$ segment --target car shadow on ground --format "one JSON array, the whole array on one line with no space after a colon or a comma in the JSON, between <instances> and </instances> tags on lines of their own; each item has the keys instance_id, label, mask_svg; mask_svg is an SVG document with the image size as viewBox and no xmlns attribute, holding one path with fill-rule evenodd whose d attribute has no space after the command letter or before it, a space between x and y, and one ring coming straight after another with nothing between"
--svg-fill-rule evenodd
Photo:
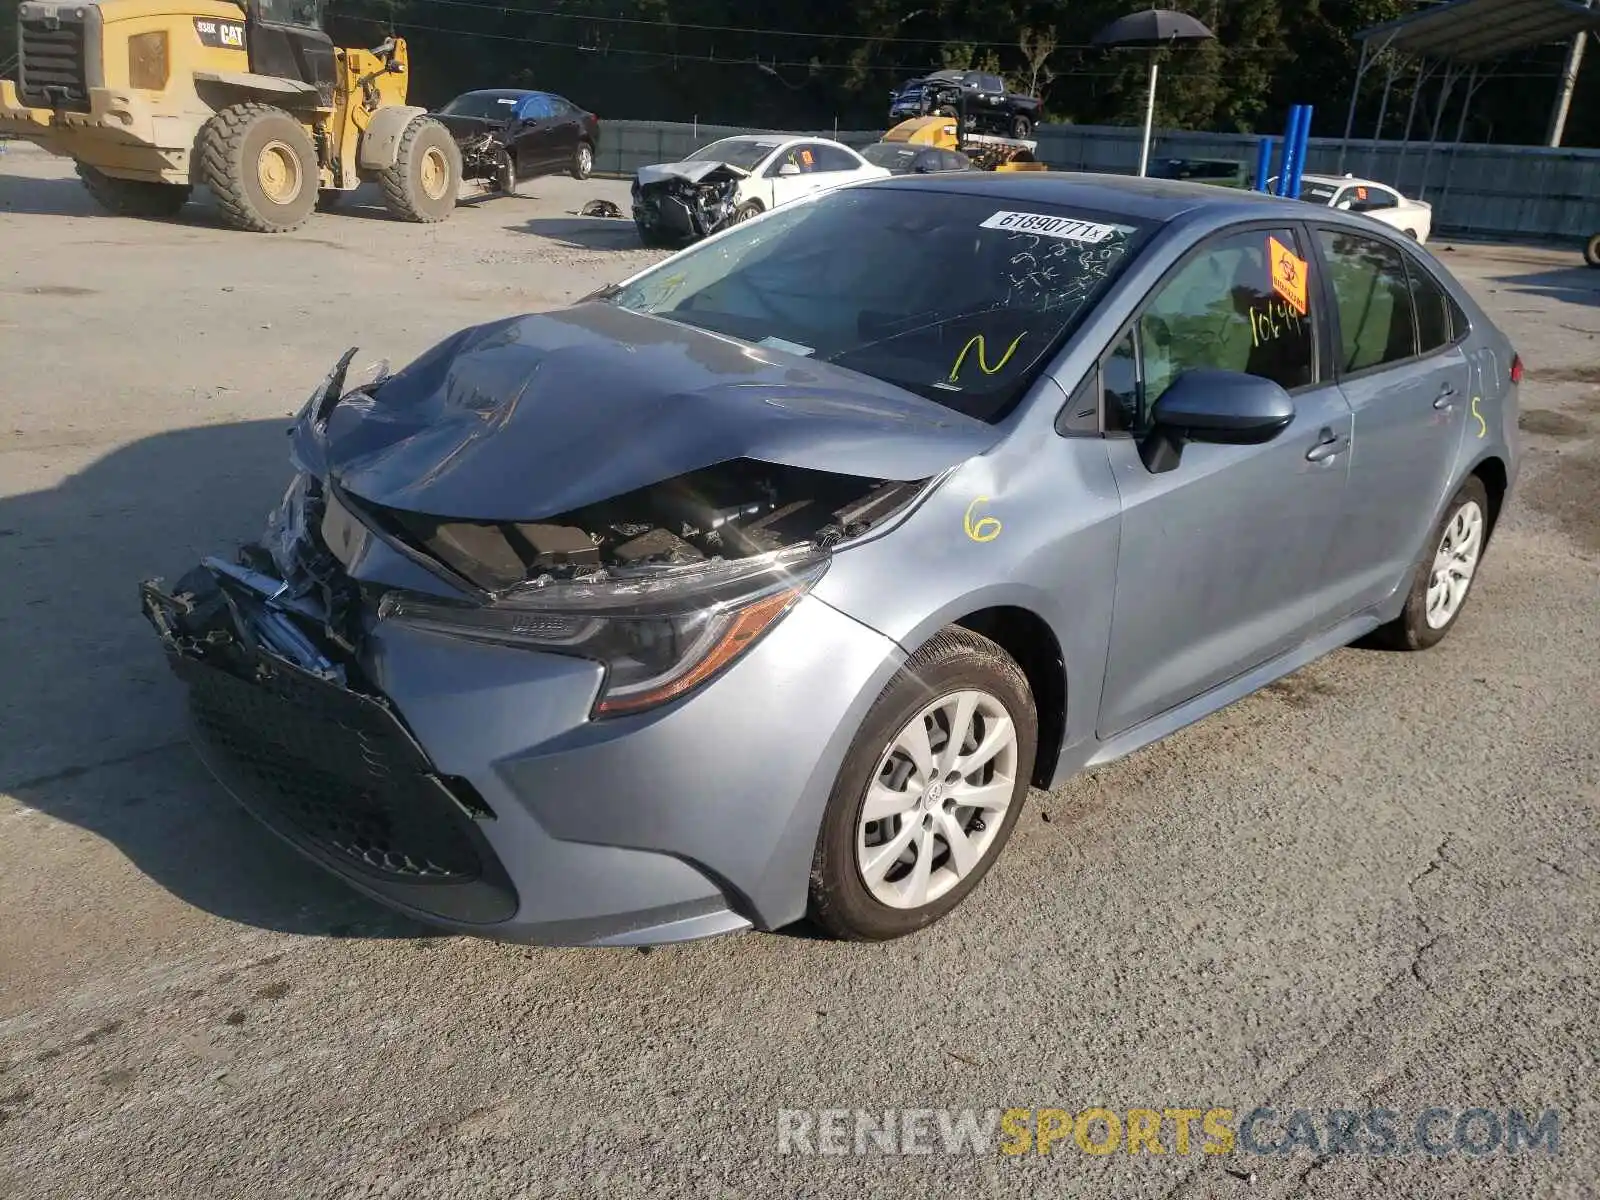
<instances>
[{"instance_id":1,"label":"car shadow on ground","mask_svg":"<svg viewBox=\"0 0 1600 1200\"><path fill-rule=\"evenodd\" d=\"M14 818L28 823L47 817L85 830L115 847L136 869L180 900L225 919L268 930L325 936L414 937L433 934L355 893L307 861L243 811L208 775L186 741L180 686L168 669L153 631L138 611L137 583L150 575L178 576L204 554L229 555L239 540L255 536L288 478L286 419L202 426L148 437L115 450L53 488L0 500L0 660L0 790L31 810ZM27 826L11 823L6 836L15 840Z\"/></svg>"},{"instance_id":2,"label":"car shadow on ground","mask_svg":"<svg viewBox=\"0 0 1600 1200\"><path fill-rule=\"evenodd\" d=\"M536 218L508 227L509 231L533 235L576 248L594 250L636 251L644 249L634 222L625 216L621 218L595 218L572 216L556 218Z\"/></svg>"},{"instance_id":3,"label":"car shadow on ground","mask_svg":"<svg viewBox=\"0 0 1600 1200\"><path fill-rule=\"evenodd\" d=\"M1577 267L1501 274L1489 277L1491 282L1515 293L1549 298L1577 305L1595 307L1600 306L1600 270L1589 267L1580 260Z\"/></svg>"}]
</instances>

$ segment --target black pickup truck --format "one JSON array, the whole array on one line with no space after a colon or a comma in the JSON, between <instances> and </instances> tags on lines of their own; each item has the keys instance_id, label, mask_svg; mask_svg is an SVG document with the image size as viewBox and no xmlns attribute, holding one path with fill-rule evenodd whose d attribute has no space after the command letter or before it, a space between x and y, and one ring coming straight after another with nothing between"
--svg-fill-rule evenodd
<instances>
[{"instance_id":1,"label":"black pickup truck","mask_svg":"<svg viewBox=\"0 0 1600 1200\"><path fill-rule=\"evenodd\" d=\"M976 71L941 70L907 81L891 94L889 121L891 126L908 119L931 115L945 115L961 118L964 132L996 134L1000 136L1027 139L1040 115L1041 102L1039 98L1008 92L1000 76Z\"/></svg>"}]
</instances>

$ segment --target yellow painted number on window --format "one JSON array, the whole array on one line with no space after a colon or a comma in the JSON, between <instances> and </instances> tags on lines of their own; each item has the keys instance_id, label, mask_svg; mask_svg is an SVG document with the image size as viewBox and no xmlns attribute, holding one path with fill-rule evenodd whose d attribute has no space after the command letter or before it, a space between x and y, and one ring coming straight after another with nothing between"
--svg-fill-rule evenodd
<instances>
[{"instance_id":1,"label":"yellow painted number on window","mask_svg":"<svg viewBox=\"0 0 1600 1200\"><path fill-rule=\"evenodd\" d=\"M983 334L976 335L967 342L957 357L948 377L948 382L952 383L956 382L968 353L976 347L978 365L981 372L986 375L992 375L1000 371L1013 355L1021 341L1027 335L1024 331L1011 343L997 364L991 367L987 364L985 340Z\"/></svg>"},{"instance_id":2,"label":"yellow painted number on window","mask_svg":"<svg viewBox=\"0 0 1600 1200\"><path fill-rule=\"evenodd\" d=\"M1476 436L1480 439L1486 436L1487 430L1487 423L1479 411L1478 406L1480 402L1480 397L1474 396L1471 402L1471 414L1477 421L1479 426L1479 430Z\"/></svg>"},{"instance_id":3,"label":"yellow painted number on window","mask_svg":"<svg viewBox=\"0 0 1600 1200\"><path fill-rule=\"evenodd\" d=\"M981 543L992 541L1001 533L1002 525L998 519L985 516L975 518L974 514L979 505L987 503L988 496L976 496L969 505L964 516L964 530L969 539Z\"/></svg>"}]
</instances>

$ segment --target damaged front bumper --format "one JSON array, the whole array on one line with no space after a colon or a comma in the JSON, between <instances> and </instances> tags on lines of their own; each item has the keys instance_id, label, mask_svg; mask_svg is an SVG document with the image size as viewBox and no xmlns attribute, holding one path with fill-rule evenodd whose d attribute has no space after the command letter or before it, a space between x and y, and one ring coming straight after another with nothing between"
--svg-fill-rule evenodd
<instances>
[{"instance_id":1,"label":"damaged front bumper","mask_svg":"<svg viewBox=\"0 0 1600 1200\"><path fill-rule=\"evenodd\" d=\"M725 163L684 163L642 168L635 177L631 193L633 218L641 234L665 240L687 242L710 236L728 224L738 207L738 187L748 174Z\"/></svg>"}]
</instances>

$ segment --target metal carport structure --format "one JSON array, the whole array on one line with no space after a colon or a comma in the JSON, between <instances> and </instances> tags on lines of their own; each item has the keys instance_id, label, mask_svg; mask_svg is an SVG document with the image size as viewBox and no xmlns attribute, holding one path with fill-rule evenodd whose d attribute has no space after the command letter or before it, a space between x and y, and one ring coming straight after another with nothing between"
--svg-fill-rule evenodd
<instances>
[{"instance_id":1,"label":"metal carport structure","mask_svg":"<svg viewBox=\"0 0 1600 1200\"><path fill-rule=\"evenodd\" d=\"M1380 139L1393 85L1405 59L1415 60L1417 75L1401 142L1403 159L1421 94L1432 76L1442 80L1427 151L1430 161L1439 133L1439 127L1455 86L1465 77L1467 85L1452 144L1460 144L1472 98L1496 61L1527 50L1569 39L1572 44L1552 111L1550 144L1557 145L1588 35L1600 37L1600 7L1592 0L1449 0L1416 13L1366 29L1356 35L1362 47L1339 152L1337 172L1343 172L1362 81L1380 59L1386 59L1386 78L1373 138L1374 149Z\"/></svg>"}]
</instances>

